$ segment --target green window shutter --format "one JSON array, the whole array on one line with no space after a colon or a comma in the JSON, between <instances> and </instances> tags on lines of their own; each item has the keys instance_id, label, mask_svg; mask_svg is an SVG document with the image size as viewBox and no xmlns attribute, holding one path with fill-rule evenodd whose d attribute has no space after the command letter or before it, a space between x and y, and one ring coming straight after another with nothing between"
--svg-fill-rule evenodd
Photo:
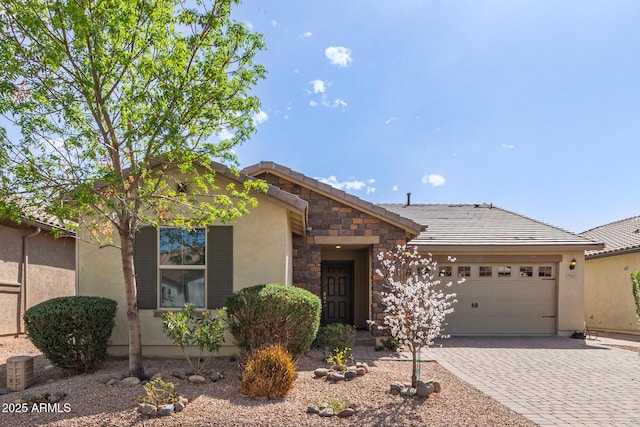
<instances>
[{"instance_id":1,"label":"green window shutter","mask_svg":"<svg viewBox=\"0 0 640 427\"><path fill-rule=\"evenodd\" d=\"M134 266L136 275L136 279L138 302L139 309L157 309L158 277L157 279L158 269L157 257L158 251L157 231L154 227L148 226L139 229L136 233L134 245Z\"/></svg>"},{"instance_id":2,"label":"green window shutter","mask_svg":"<svg viewBox=\"0 0 640 427\"><path fill-rule=\"evenodd\" d=\"M207 241L207 308L211 309L222 308L228 296L232 294L233 290L233 226L211 226L208 228Z\"/></svg>"}]
</instances>

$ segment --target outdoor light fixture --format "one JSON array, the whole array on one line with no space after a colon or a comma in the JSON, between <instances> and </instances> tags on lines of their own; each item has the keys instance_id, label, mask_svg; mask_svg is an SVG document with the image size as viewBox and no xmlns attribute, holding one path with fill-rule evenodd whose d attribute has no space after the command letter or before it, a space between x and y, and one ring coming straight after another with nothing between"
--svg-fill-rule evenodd
<instances>
[{"instance_id":1,"label":"outdoor light fixture","mask_svg":"<svg viewBox=\"0 0 640 427\"><path fill-rule=\"evenodd\" d=\"M341 245L336 245L335 247L336 249L340 249L341 247Z\"/></svg>"},{"instance_id":2,"label":"outdoor light fixture","mask_svg":"<svg viewBox=\"0 0 640 427\"><path fill-rule=\"evenodd\" d=\"M570 269L573 270L574 270L577 264L577 262L575 258L573 258L570 263L569 266Z\"/></svg>"}]
</instances>

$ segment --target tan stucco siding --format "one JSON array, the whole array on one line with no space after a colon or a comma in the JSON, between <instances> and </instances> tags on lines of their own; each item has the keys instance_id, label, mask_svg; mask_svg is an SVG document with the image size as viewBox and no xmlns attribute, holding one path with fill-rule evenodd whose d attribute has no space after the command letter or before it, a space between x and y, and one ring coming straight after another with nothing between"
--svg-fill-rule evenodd
<instances>
[{"instance_id":1,"label":"tan stucco siding","mask_svg":"<svg viewBox=\"0 0 640 427\"><path fill-rule=\"evenodd\" d=\"M263 283L278 283L291 284L292 267L291 258L291 230L286 207L267 196L259 194L257 208L250 208L250 212L231 224L225 224L233 227L233 287L234 291L250 286ZM78 241L79 266L78 271L78 280L79 294L102 296L118 300L118 309L115 328L111 338L110 354L127 354L128 336L124 283L119 249L112 247L99 248L86 242ZM161 317L157 317L154 310L140 310L141 328L145 355L167 354L168 349L156 346L173 345L163 334ZM234 351L233 347L224 348L221 354ZM226 181L219 179L217 184L223 187ZM228 347L233 342L230 336L227 340Z\"/></svg>"},{"instance_id":2,"label":"tan stucco siding","mask_svg":"<svg viewBox=\"0 0 640 427\"><path fill-rule=\"evenodd\" d=\"M25 242L24 237L31 234L37 229L31 227L17 228L0 225L0 283L7 284L19 284L26 285L26 308L31 307L43 301L56 297L74 295L76 290L75 277L75 243L73 238L65 238L55 239L44 231L26 239L26 251L28 268L24 276L23 246ZM17 293L0 293L0 335L17 333L17 313L19 301ZM12 286L0 286L3 291L18 289ZM24 312L24 301L22 299L20 311L21 317ZM19 328L24 332L22 319Z\"/></svg>"},{"instance_id":3,"label":"tan stucco siding","mask_svg":"<svg viewBox=\"0 0 640 427\"><path fill-rule=\"evenodd\" d=\"M494 249L489 253L475 252L460 252L454 253L431 251L434 259L447 264L446 260L449 255L457 258L457 262L452 265L461 265L465 263L497 263L502 258L509 260L509 263L520 262L524 264L529 263L537 264L542 260L553 260L552 264L557 265L557 292L556 335L568 336L575 331L582 331L584 327L584 281L585 277L584 270L585 266L584 255L581 251L556 253L550 252L537 252L498 251ZM569 269L570 261L575 258L577 263L575 270ZM464 283L459 285L454 282L450 292L455 292L459 286L464 286ZM426 249L423 255L427 254Z\"/></svg>"},{"instance_id":4,"label":"tan stucco siding","mask_svg":"<svg viewBox=\"0 0 640 427\"><path fill-rule=\"evenodd\" d=\"M640 328L635 310L630 277L631 273L640 270L640 253L632 253L587 260L586 265L585 300L585 318L588 326L596 330L640 334Z\"/></svg>"}]
</instances>

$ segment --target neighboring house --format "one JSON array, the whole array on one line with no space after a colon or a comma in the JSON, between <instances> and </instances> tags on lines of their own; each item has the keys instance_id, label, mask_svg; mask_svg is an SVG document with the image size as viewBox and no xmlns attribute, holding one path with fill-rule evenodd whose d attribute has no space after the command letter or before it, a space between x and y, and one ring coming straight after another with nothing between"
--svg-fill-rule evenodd
<instances>
[{"instance_id":1,"label":"neighboring house","mask_svg":"<svg viewBox=\"0 0 640 427\"><path fill-rule=\"evenodd\" d=\"M143 227L137 236L135 252L142 337L145 354L178 354L161 330L161 314L168 309L179 309L186 300L208 309L221 308L229 293L256 284L277 282L304 288L321 297L323 304L322 323L348 323L365 330L369 319L383 320L384 314L379 295L383 288L382 278L377 275L377 254L409 242L445 260L448 254L459 258L455 264L442 263L443 272L453 278L459 274L466 276L468 282L453 289L459 294L448 332L462 334L568 334L583 328L584 250L602 247L585 238L489 205L375 205L273 162L263 162L244 169L239 177L232 176L223 166L218 166L217 184L222 188L229 182L260 178L269 184L268 194L257 194L258 206L232 224L217 224L189 233L176 229ZM119 307L110 350L113 354L126 354L128 344L123 280L118 249L95 247L78 241L80 294L106 296L118 300ZM234 351L234 347L226 346L222 353Z\"/></svg>"},{"instance_id":2,"label":"neighboring house","mask_svg":"<svg viewBox=\"0 0 640 427\"><path fill-rule=\"evenodd\" d=\"M55 223L41 216L34 221L22 220L19 224L6 218L0 220L0 308L0 335L16 335L25 331L22 319L25 310L45 300L56 297L76 294L75 269L76 264L74 235L70 232L66 237L54 238L50 232Z\"/></svg>"},{"instance_id":3,"label":"neighboring house","mask_svg":"<svg viewBox=\"0 0 640 427\"><path fill-rule=\"evenodd\" d=\"M445 279L454 281L451 291L457 293L458 302L454 306L454 313L448 316L446 332L453 334L548 334L569 335L584 328L583 302L584 288L584 250L599 249L602 245L591 240L489 204L418 204L414 205L384 204L380 206L425 225L426 229L410 243L417 246L422 254L432 253ZM465 283L455 284L459 277L465 277ZM448 256L456 257L455 264L447 261Z\"/></svg>"},{"instance_id":4,"label":"neighboring house","mask_svg":"<svg viewBox=\"0 0 640 427\"><path fill-rule=\"evenodd\" d=\"M604 242L604 247L597 250L586 251L585 312L585 318L589 328L602 331L640 334L636 309L633 297L630 274L640 270L640 215L591 229L580 235L598 241Z\"/></svg>"}]
</instances>

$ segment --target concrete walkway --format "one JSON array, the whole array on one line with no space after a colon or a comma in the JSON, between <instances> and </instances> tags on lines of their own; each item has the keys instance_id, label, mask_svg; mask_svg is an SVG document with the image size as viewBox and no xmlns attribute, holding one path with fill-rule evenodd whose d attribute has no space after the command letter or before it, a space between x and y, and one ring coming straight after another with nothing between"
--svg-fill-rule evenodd
<instances>
[{"instance_id":1,"label":"concrete walkway","mask_svg":"<svg viewBox=\"0 0 640 427\"><path fill-rule=\"evenodd\" d=\"M455 337L442 341L443 347L431 349L421 356L423 360L435 360L457 376L516 412L541 426L589 426L593 425L620 426L640 426L640 353L606 347L602 344L634 345L638 347L638 342L628 342L601 337L596 341L588 341L552 336L542 337ZM409 355L378 352L358 346L355 351L358 360L387 358L398 359L409 359Z\"/></svg>"}]
</instances>

